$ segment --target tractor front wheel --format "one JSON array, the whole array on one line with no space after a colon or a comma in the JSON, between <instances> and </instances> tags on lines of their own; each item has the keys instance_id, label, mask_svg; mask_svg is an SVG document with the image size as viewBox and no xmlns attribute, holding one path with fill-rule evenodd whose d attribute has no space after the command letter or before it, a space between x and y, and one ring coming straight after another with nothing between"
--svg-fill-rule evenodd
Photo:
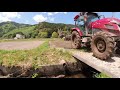
<instances>
[{"instance_id":1,"label":"tractor front wheel","mask_svg":"<svg viewBox=\"0 0 120 90\"><path fill-rule=\"evenodd\" d=\"M72 48L79 49L81 46L81 38L78 32L77 31L73 31L72 34L71 38L72 44Z\"/></svg>"},{"instance_id":2,"label":"tractor front wheel","mask_svg":"<svg viewBox=\"0 0 120 90\"><path fill-rule=\"evenodd\" d=\"M106 60L111 57L112 54L114 50L114 41L112 37L108 34L104 32L97 32L93 37L92 39L91 46L92 51L94 56L100 59L105 60Z\"/></svg>"}]
</instances>

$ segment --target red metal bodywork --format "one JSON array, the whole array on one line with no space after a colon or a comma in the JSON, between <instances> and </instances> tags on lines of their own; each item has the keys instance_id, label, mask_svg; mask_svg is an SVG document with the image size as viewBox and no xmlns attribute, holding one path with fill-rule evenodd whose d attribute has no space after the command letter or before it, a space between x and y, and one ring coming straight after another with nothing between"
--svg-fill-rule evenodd
<instances>
[{"instance_id":1,"label":"red metal bodywork","mask_svg":"<svg viewBox=\"0 0 120 90\"><path fill-rule=\"evenodd\" d=\"M120 20L116 18L102 18L104 19L100 19L90 23L89 26L89 28L92 28L90 30L96 29L105 30L103 31L108 31L109 33L109 30L113 30L116 32L113 34L120 35ZM78 28L73 28L72 30L74 31L75 30L79 32L80 36L82 36L83 35L80 29ZM76 21L79 17L79 15L75 16L74 20ZM118 24L113 23L110 21L114 21L113 20L118 22L119 23L119 27ZM109 28L105 26L108 25L109 25L113 27L114 28Z\"/></svg>"},{"instance_id":2,"label":"red metal bodywork","mask_svg":"<svg viewBox=\"0 0 120 90\"><path fill-rule=\"evenodd\" d=\"M78 28L72 28L72 31L77 31L78 32L80 36L84 36L83 35L82 31Z\"/></svg>"},{"instance_id":3,"label":"red metal bodywork","mask_svg":"<svg viewBox=\"0 0 120 90\"><path fill-rule=\"evenodd\" d=\"M74 21L75 21L81 16L77 15L74 17Z\"/></svg>"},{"instance_id":4,"label":"red metal bodywork","mask_svg":"<svg viewBox=\"0 0 120 90\"><path fill-rule=\"evenodd\" d=\"M114 30L119 30L119 29L118 25L110 22L110 21L115 20L117 20L120 24L120 21L118 19L112 18L103 18L105 19L101 19L91 23L92 28L106 29L108 29L105 25L107 24L108 26L108 24L113 26L114 28Z\"/></svg>"}]
</instances>

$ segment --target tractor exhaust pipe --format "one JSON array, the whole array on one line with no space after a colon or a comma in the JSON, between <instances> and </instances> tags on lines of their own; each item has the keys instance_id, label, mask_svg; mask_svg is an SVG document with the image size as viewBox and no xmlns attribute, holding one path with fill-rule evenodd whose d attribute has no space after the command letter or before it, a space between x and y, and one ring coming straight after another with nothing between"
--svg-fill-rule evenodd
<instances>
[{"instance_id":1,"label":"tractor exhaust pipe","mask_svg":"<svg viewBox=\"0 0 120 90\"><path fill-rule=\"evenodd\" d=\"M84 17L84 21L85 25L86 37L88 34L87 23L87 12L85 12Z\"/></svg>"}]
</instances>

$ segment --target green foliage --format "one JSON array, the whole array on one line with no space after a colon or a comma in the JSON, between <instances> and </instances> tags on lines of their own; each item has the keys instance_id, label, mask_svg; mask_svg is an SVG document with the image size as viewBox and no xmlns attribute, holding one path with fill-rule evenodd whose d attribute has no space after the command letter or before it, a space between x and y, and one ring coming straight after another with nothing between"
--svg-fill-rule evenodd
<instances>
[{"instance_id":1,"label":"green foliage","mask_svg":"<svg viewBox=\"0 0 120 90\"><path fill-rule=\"evenodd\" d=\"M45 37L49 38L52 37L52 33L55 32L57 32L57 34L59 30L65 32L65 33L69 33L72 27L74 27L74 25L69 24L65 24L57 23L59 24L52 23L44 22L34 25L25 24L21 24L14 22L2 22L4 23L0 23L0 39L1 37L4 38L9 38L7 39L13 38L15 37L17 33L23 33L21 34L25 36L25 38L36 38L40 37L45 38L43 37L47 38ZM44 33L43 35L43 32L47 32L47 34ZM41 35L42 32L42 37Z\"/></svg>"},{"instance_id":2,"label":"green foliage","mask_svg":"<svg viewBox=\"0 0 120 90\"><path fill-rule=\"evenodd\" d=\"M48 33L46 32L40 32L39 35L40 38L47 38L48 37Z\"/></svg>"},{"instance_id":3,"label":"green foliage","mask_svg":"<svg viewBox=\"0 0 120 90\"><path fill-rule=\"evenodd\" d=\"M69 24L65 24L57 23L59 24L45 22L41 22L43 23L38 23L40 24L36 25L36 29L40 32L48 32L48 37L52 37L52 33L54 32L58 32L59 30L67 32L70 32L70 29L74 27L74 25Z\"/></svg>"},{"instance_id":4,"label":"green foliage","mask_svg":"<svg viewBox=\"0 0 120 90\"><path fill-rule=\"evenodd\" d=\"M1 57L0 58L0 65L2 65L3 61Z\"/></svg>"},{"instance_id":5,"label":"green foliage","mask_svg":"<svg viewBox=\"0 0 120 90\"><path fill-rule=\"evenodd\" d=\"M38 36L39 31L35 30L37 31L32 31L31 34L31 38L36 38L36 36Z\"/></svg>"},{"instance_id":6,"label":"green foliage","mask_svg":"<svg viewBox=\"0 0 120 90\"><path fill-rule=\"evenodd\" d=\"M58 33L57 32L53 32L52 34L52 38L58 38Z\"/></svg>"},{"instance_id":7,"label":"green foliage","mask_svg":"<svg viewBox=\"0 0 120 90\"><path fill-rule=\"evenodd\" d=\"M36 33L34 29L36 27L34 26L28 26L30 27L25 27L17 29L15 29L11 31L6 34L3 35L3 38L11 38L9 37L14 38L16 35L17 34L25 35L25 38L30 38L32 37L30 36L35 37Z\"/></svg>"},{"instance_id":8,"label":"green foliage","mask_svg":"<svg viewBox=\"0 0 120 90\"><path fill-rule=\"evenodd\" d=\"M7 21L9 22L4 22L0 23L0 37L1 37L5 34L15 29L22 28L22 27L31 26L27 24L20 24L15 22L11 22Z\"/></svg>"},{"instance_id":9,"label":"green foliage","mask_svg":"<svg viewBox=\"0 0 120 90\"><path fill-rule=\"evenodd\" d=\"M32 78L37 78L38 74L36 73L35 72L32 76Z\"/></svg>"},{"instance_id":10,"label":"green foliage","mask_svg":"<svg viewBox=\"0 0 120 90\"><path fill-rule=\"evenodd\" d=\"M64 28L64 31L67 31L68 30L66 25Z\"/></svg>"},{"instance_id":11,"label":"green foliage","mask_svg":"<svg viewBox=\"0 0 120 90\"><path fill-rule=\"evenodd\" d=\"M101 73L97 73L93 76L96 78L111 78L105 74Z\"/></svg>"}]
</instances>

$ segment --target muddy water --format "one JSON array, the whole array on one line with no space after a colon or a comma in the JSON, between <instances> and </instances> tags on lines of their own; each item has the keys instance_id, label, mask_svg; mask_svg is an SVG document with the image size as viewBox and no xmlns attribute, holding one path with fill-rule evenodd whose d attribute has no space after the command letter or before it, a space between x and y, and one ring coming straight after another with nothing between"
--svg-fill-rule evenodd
<instances>
[{"instance_id":1,"label":"muddy water","mask_svg":"<svg viewBox=\"0 0 120 90\"><path fill-rule=\"evenodd\" d=\"M84 74L80 73L77 74L76 74L69 76L65 76L65 78L87 78Z\"/></svg>"},{"instance_id":2,"label":"muddy water","mask_svg":"<svg viewBox=\"0 0 120 90\"><path fill-rule=\"evenodd\" d=\"M40 76L34 78L93 78L89 76L84 74L85 73L77 72L77 73L70 75L64 75L50 76L43 76L42 77ZM31 76L19 77L14 76L10 77L8 75L6 76L0 76L0 78L33 78Z\"/></svg>"},{"instance_id":3,"label":"muddy water","mask_svg":"<svg viewBox=\"0 0 120 90\"><path fill-rule=\"evenodd\" d=\"M55 76L43 77L37 77L40 78L89 78L82 73L76 73L78 74L68 75L61 75Z\"/></svg>"}]
</instances>

